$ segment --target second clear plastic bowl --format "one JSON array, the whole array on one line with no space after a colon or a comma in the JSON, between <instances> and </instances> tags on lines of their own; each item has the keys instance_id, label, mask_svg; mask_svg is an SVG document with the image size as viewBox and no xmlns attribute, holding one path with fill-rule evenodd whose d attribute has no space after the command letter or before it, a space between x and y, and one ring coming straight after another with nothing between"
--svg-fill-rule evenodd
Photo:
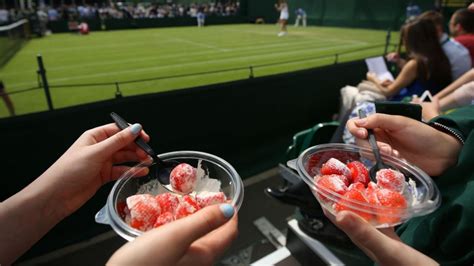
<instances>
[{"instance_id":1,"label":"second clear plastic bowl","mask_svg":"<svg viewBox=\"0 0 474 266\"><path fill-rule=\"evenodd\" d=\"M379 228L390 227L403 223L413 217L429 214L438 208L441 202L439 190L433 180L423 171L417 167L405 161L398 158L382 154L382 158L384 162L405 175L407 181L410 185L406 187L404 194L409 206L404 210L380 206L374 206L349 200L340 201L342 196L332 191L316 185L314 177L319 175L319 170L322 164L331 158L335 158L345 163L355 160L360 160L369 170L374 164L373 153L371 149L359 147L354 145L344 144L324 144L308 148L295 160L289 161L288 165L298 171L300 178L307 184L322 207L329 211L330 215L337 214L333 207L333 203L338 203L343 204L346 209L353 210L360 213L365 213L370 217L375 217L368 222ZM384 216L392 217L392 222L382 222L376 219L377 215L383 213Z\"/></svg>"}]
</instances>

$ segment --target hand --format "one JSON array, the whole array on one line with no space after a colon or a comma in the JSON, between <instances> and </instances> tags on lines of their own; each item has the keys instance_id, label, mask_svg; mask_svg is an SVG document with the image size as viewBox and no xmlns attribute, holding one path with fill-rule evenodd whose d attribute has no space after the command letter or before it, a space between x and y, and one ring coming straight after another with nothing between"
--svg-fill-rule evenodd
<instances>
[{"instance_id":1,"label":"hand","mask_svg":"<svg viewBox=\"0 0 474 266\"><path fill-rule=\"evenodd\" d=\"M362 119L355 118L351 119L347 122L347 128L356 139L356 143L361 146L370 147L367 140L367 129L373 129L380 146L383 152L397 156L400 156L419 167L431 176L437 176L456 163L462 144L454 137L435 129L430 126L416 120L401 116L388 115L384 114L373 114L366 118Z\"/></svg>"},{"instance_id":2,"label":"hand","mask_svg":"<svg viewBox=\"0 0 474 266\"><path fill-rule=\"evenodd\" d=\"M115 165L121 163L135 161L140 161L148 158L145 152L141 149L133 142L140 132L145 141L149 141L149 136L141 130L141 125L135 124L121 131L118 128L115 124L110 124L85 131L68 150L39 178L46 186L50 186L54 188L55 200L63 205L63 216L66 216L75 211L94 195L99 188L104 184L119 177L124 173L131 167ZM139 174L143 175L147 174L148 168L143 168Z\"/></svg>"},{"instance_id":3,"label":"hand","mask_svg":"<svg viewBox=\"0 0 474 266\"><path fill-rule=\"evenodd\" d=\"M396 63L400 60L400 56L399 54L395 52L391 52L386 55L386 59L387 61Z\"/></svg>"},{"instance_id":4,"label":"hand","mask_svg":"<svg viewBox=\"0 0 474 266\"><path fill-rule=\"evenodd\" d=\"M384 80L381 84L382 86L387 87L391 85L392 83L393 85L393 81L391 80L385 79L387 80Z\"/></svg>"},{"instance_id":5,"label":"hand","mask_svg":"<svg viewBox=\"0 0 474 266\"><path fill-rule=\"evenodd\" d=\"M378 230L359 216L349 211L341 211L336 217L334 223L349 236L353 243L359 247L365 253L376 263L380 265L438 265L438 263L425 255L410 247L401 242L399 238L395 233L392 228L387 228Z\"/></svg>"},{"instance_id":6,"label":"hand","mask_svg":"<svg viewBox=\"0 0 474 266\"><path fill-rule=\"evenodd\" d=\"M381 83L377 77L377 75L376 74L372 72L368 72L366 76L367 80L373 82L377 84L381 84Z\"/></svg>"},{"instance_id":7,"label":"hand","mask_svg":"<svg viewBox=\"0 0 474 266\"><path fill-rule=\"evenodd\" d=\"M237 236L237 215L230 219L234 214L234 210L232 206L228 204L208 206L207 207L187 217L152 230L144 234L133 241L128 243L115 252L108 262L107 265L212 265L215 260L219 257Z\"/></svg>"}]
</instances>

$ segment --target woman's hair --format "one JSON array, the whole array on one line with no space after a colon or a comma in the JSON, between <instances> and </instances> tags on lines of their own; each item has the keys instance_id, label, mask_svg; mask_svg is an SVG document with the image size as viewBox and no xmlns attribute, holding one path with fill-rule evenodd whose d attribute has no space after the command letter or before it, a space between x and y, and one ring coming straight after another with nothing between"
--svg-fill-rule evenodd
<instances>
[{"instance_id":1,"label":"woman's hair","mask_svg":"<svg viewBox=\"0 0 474 266\"><path fill-rule=\"evenodd\" d=\"M438 86L444 87L448 85L452 80L450 63L441 46L435 25L432 20L424 19L418 19L409 23L408 23L402 27L401 36L409 58L416 60L417 64L417 76L419 80L423 82L432 81Z\"/></svg>"}]
</instances>

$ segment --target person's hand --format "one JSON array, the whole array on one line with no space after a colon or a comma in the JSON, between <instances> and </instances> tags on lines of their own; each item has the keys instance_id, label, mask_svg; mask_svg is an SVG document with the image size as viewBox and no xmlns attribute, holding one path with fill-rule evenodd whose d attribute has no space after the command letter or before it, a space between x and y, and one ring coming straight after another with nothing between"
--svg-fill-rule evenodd
<instances>
[{"instance_id":1,"label":"person's hand","mask_svg":"<svg viewBox=\"0 0 474 266\"><path fill-rule=\"evenodd\" d=\"M366 76L367 80L377 84L381 84L380 80L378 79L376 74L372 72L368 72Z\"/></svg>"},{"instance_id":2,"label":"person's hand","mask_svg":"<svg viewBox=\"0 0 474 266\"><path fill-rule=\"evenodd\" d=\"M385 80L380 84L385 87L391 86L390 85L394 82L392 80L387 79Z\"/></svg>"},{"instance_id":3,"label":"person's hand","mask_svg":"<svg viewBox=\"0 0 474 266\"><path fill-rule=\"evenodd\" d=\"M217 258L221 255L237 236L237 217L234 213L234 208L228 204L208 206L207 207L187 217L162 226L146 233L125 245L115 252L108 262L107 265L212 265Z\"/></svg>"},{"instance_id":4,"label":"person's hand","mask_svg":"<svg viewBox=\"0 0 474 266\"><path fill-rule=\"evenodd\" d=\"M392 228L387 228L378 230L362 218L350 211L340 211L334 219L331 219L336 225L338 227L346 233L355 245L356 245L375 262L380 265L438 265L438 263L425 255L405 244L401 242L399 238L395 233Z\"/></svg>"},{"instance_id":5,"label":"person's hand","mask_svg":"<svg viewBox=\"0 0 474 266\"><path fill-rule=\"evenodd\" d=\"M398 63L399 59L400 61L400 56L399 54L395 52L390 52L392 53L389 53L385 56L387 61L395 63Z\"/></svg>"},{"instance_id":6,"label":"person's hand","mask_svg":"<svg viewBox=\"0 0 474 266\"><path fill-rule=\"evenodd\" d=\"M382 152L401 157L405 159L419 167L431 176L436 176L442 173L449 167L455 164L462 146L460 142L454 137L435 129L430 126L416 120L402 116L398 116L382 114L374 114L362 119L356 118L348 120L347 127L350 132L356 139L356 143L361 146L370 147L367 140L367 129L373 129Z\"/></svg>"},{"instance_id":7,"label":"person's hand","mask_svg":"<svg viewBox=\"0 0 474 266\"><path fill-rule=\"evenodd\" d=\"M145 141L149 141L149 136L142 131L141 125L135 124L121 131L115 124L108 124L84 132L75 142L39 179L43 186L48 186L53 188L54 200L58 202L62 206L63 216L66 216L75 211L94 195L97 190L104 184L119 177L124 173L130 169L130 167L117 165L116 164L127 162L134 162L144 160L148 158L145 152L134 143L135 138L140 135ZM143 167L138 174L143 175L147 174L148 169Z\"/></svg>"}]
</instances>

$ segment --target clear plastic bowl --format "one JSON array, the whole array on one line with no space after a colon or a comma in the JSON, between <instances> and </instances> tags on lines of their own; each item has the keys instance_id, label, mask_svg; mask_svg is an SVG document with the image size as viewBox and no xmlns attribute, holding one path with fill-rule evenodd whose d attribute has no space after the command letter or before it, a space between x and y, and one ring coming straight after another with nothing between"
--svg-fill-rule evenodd
<instances>
[{"instance_id":1,"label":"clear plastic bowl","mask_svg":"<svg viewBox=\"0 0 474 266\"><path fill-rule=\"evenodd\" d=\"M143 162L136 165L131 169L125 173L116 181L107 199L106 205L96 214L95 219L97 223L106 224L110 225L117 234L129 241L134 239L144 232L130 227L122 218L118 210L118 206L123 205L127 197L137 194L140 186L152 180L150 175L139 177L135 177L137 168L145 167L150 164ZM196 167L200 160L203 168L209 171L208 176L213 179L217 179L221 181L221 190L226 196L226 197L235 208L237 213L242 203L244 194L244 189L242 181L239 175L233 167L226 161L214 155L202 152L192 151L177 151L158 155L163 161L172 160L189 164Z\"/></svg>"},{"instance_id":2,"label":"clear plastic bowl","mask_svg":"<svg viewBox=\"0 0 474 266\"><path fill-rule=\"evenodd\" d=\"M369 222L378 228L391 227L402 223L413 217L425 215L435 211L441 203L439 190L433 180L423 171L417 167L405 161L395 157L382 154L382 160L388 165L404 174L408 184L403 192L403 194L407 200L407 208L393 208L381 206L374 206L368 203L345 199L341 201L342 195L320 186L317 186L314 177L320 175L319 170L322 164L331 158L335 158L345 163L355 160L361 161L369 170L374 165L375 161L372 150L370 149L347 144L335 144L331 143L311 147L306 150L296 159L288 162L288 166L298 171L300 178L307 184L318 201L332 216L337 215L332 204L337 203L343 205L345 209L352 210L358 213L363 213L365 217L370 217ZM376 219L381 216L390 218L388 219Z\"/></svg>"}]
</instances>

